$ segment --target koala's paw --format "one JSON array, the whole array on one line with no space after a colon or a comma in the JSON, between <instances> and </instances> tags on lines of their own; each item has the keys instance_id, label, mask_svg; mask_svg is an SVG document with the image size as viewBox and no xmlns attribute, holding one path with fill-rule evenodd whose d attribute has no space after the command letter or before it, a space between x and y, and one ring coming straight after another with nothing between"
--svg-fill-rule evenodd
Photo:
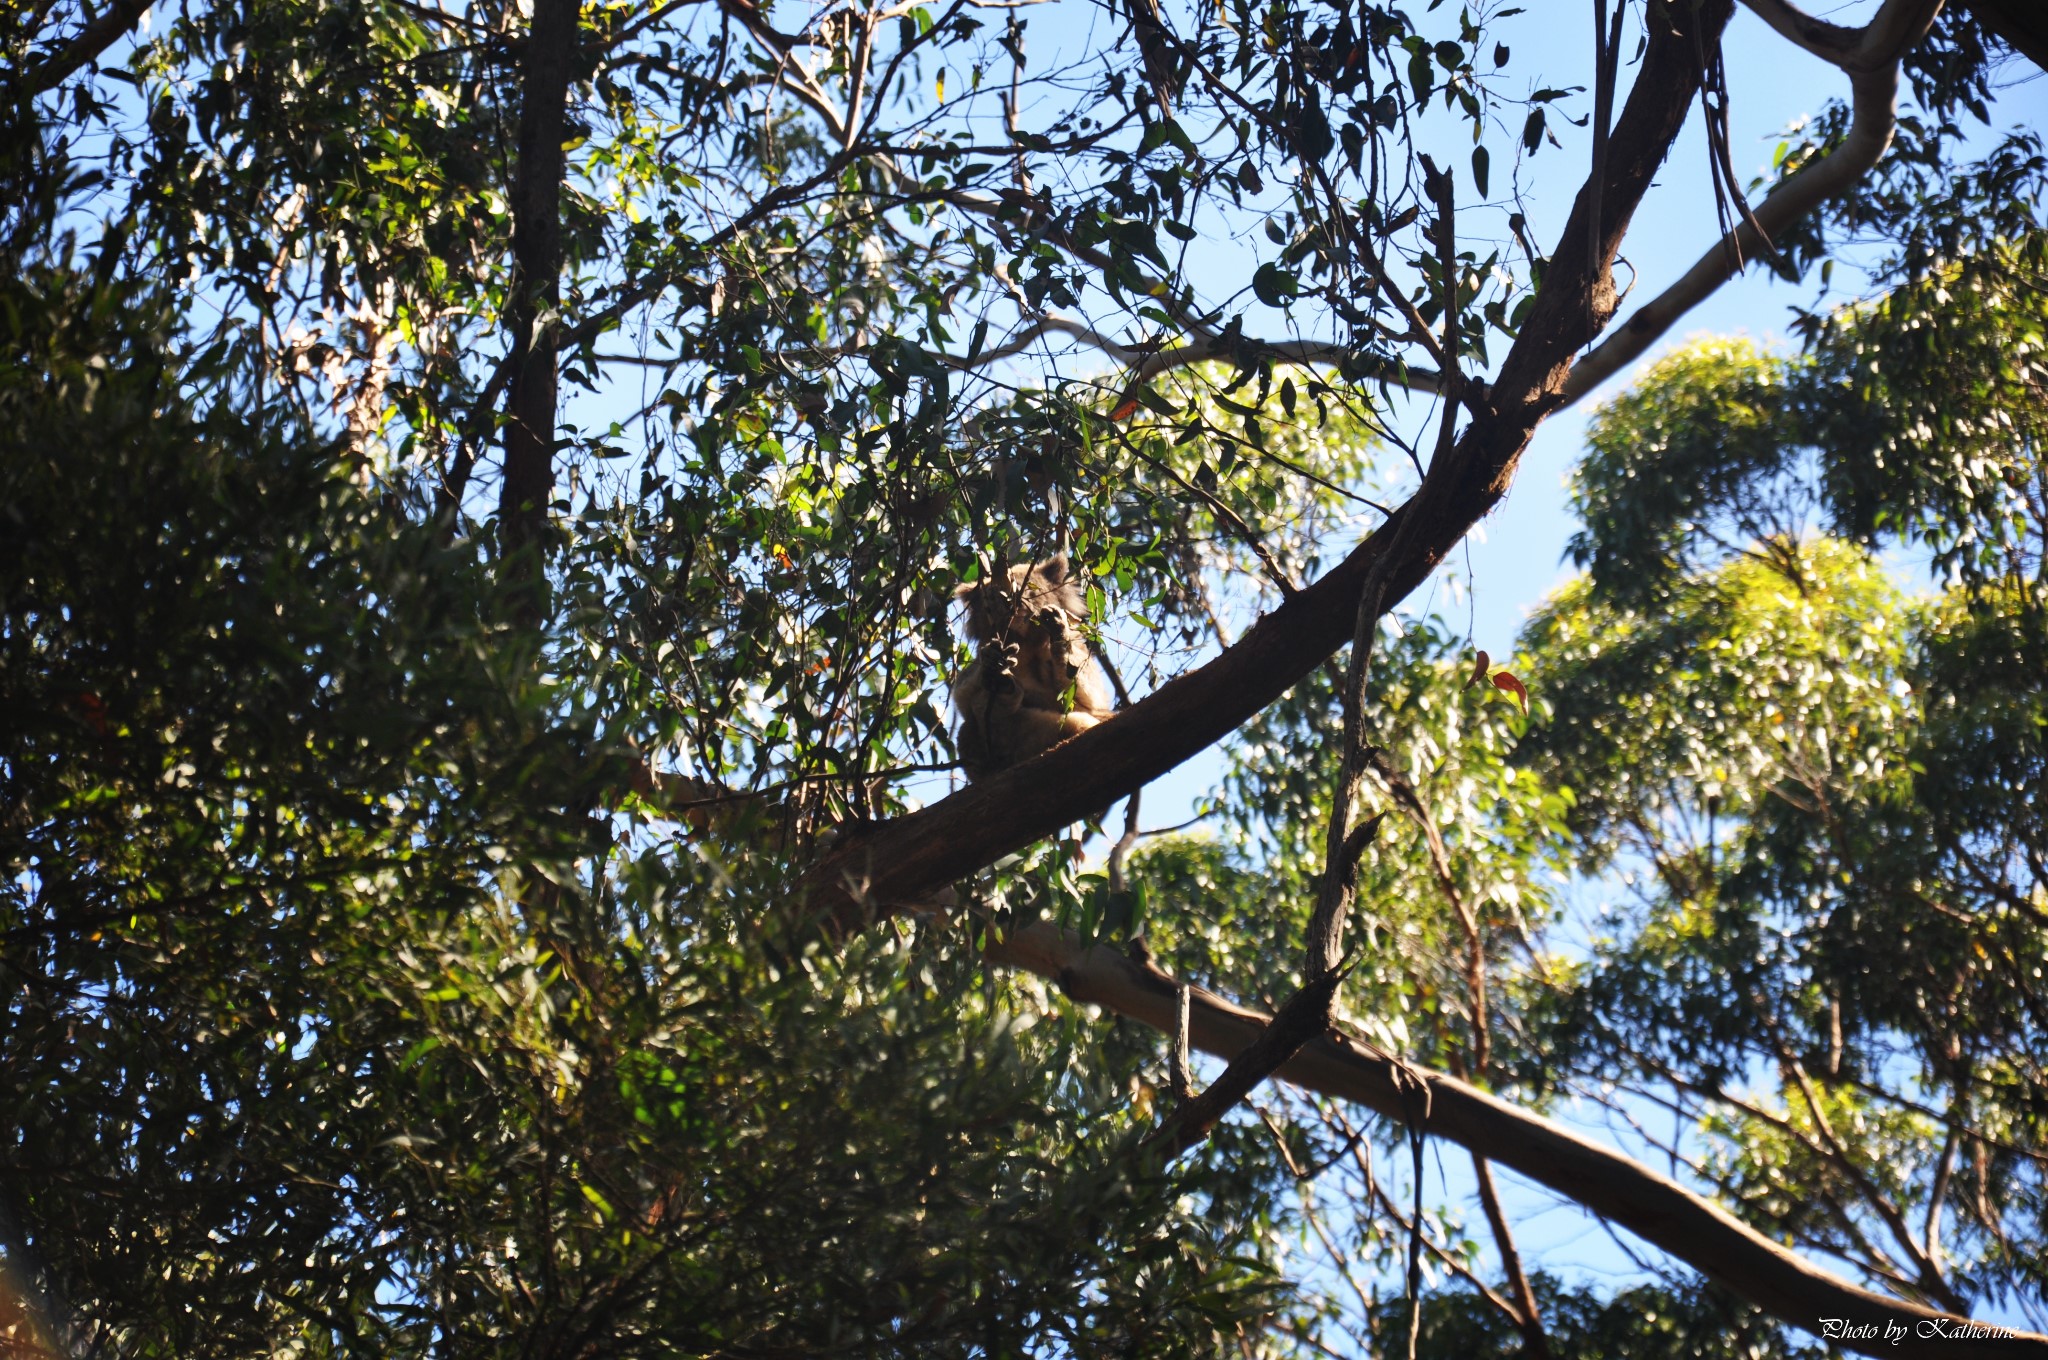
<instances>
[{"instance_id":1,"label":"koala's paw","mask_svg":"<svg viewBox=\"0 0 2048 1360\"><path fill-rule=\"evenodd\" d=\"M1017 644L1008 642L987 644L987 655L990 662L985 682L990 693L997 695L1009 694L1017 689L1016 672L1021 660L1021 651Z\"/></svg>"},{"instance_id":2,"label":"koala's paw","mask_svg":"<svg viewBox=\"0 0 2048 1360\"><path fill-rule=\"evenodd\" d=\"M1059 660L1070 682L1079 674L1080 662L1076 657L1071 630L1072 618L1064 609L1049 606L1038 610L1034 616L1034 623L1046 633L1050 653Z\"/></svg>"}]
</instances>

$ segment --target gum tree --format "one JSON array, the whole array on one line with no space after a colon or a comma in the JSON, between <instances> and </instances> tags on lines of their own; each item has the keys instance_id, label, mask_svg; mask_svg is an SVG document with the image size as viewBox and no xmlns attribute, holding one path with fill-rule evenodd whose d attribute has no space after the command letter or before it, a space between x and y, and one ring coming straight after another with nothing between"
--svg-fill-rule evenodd
<instances>
[{"instance_id":1,"label":"gum tree","mask_svg":"<svg viewBox=\"0 0 2048 1360\"><path fill-rule=\"evenodd\" d=\"M1549 89L1491 32L1504 13L1374 5L1125 6L1081 23L998 2L770 9L745 1L439 8L397 0L262 0L231 7L17 7L4 17L9 383L8 712L10 1090L32 1093L5 1242L61 1345L125 1352L264 1349L751 1350L1306 1345L1308 1320L1272 1291L1274 1225L1296 1181L1236 1107L1274 1073L1467 1147L1509 1275L1520 1278L1487 1167L1513 1165L1797 1326L1827 1315L1913 1324L1962 1298L1911 1282L1891 1296L1850 1287L1689 1190L1506 1099L1483 990L1496 922L1474 887L1563 823L1545 799L1494 840L1447 837L1420 741L1452 720L1439 703L1382 732L1376 694L1424 691L1437 653L1373 654L1379 623L1505 494L1536 426L1627 364L1748 262L1824 272L1850 239L1894 242L1871 276L1910 316L1966 257L1988 287L2026 277L2039 156L2024 134L1963 166L1958 118L1986 116L1996 55L2043 37L2022 7L1885 0L1855 29L1756 0L1756 16L1841 72L1845 96L1747 197L1735 183L1724 131L1729 0L1599 5L1589 89ZM1099 890L1077 883L1058 833L1258 719L1308 679L1329 688L1296 716L1333 760L1288 840L1284 939L1247 921L1219 990L1266 996L1275 1020L1188 991L1120 945L1144 891L1123 854ZM942 605L952 583L1059 547L1093 573L1102 620L1138 619L1158 642L1116 719L1031 763L943 797L915 781L951 765L941 677L960 663ZM1372 894L1415 904L1457 958L1466 1018L1410 1053L1349 1037ZM1726 230L1668 290L1624 310L1612 263L1695 103L1706 109ZM1230 1059L1199 1096L1125 1101L1146 1059L1127 1034L1026 1026L1032 992L975 987L976 950ZM1542 175L1573 195L1549 240L1521 209ZM1543 1346L1539 1288L1523 1279L1506 1301L1525 1346ZM1404 453L1412 473L1366 478L1368 442ZM1567 117L1589 122L1590 157L1569 157L1553 135ZM1229 606L1257 590L1273 607L1234 637ZM1508 778L1490 750L1452 806ZM1245 816L1284 784L1248 774Z\"/></svg>"}]
</instances>

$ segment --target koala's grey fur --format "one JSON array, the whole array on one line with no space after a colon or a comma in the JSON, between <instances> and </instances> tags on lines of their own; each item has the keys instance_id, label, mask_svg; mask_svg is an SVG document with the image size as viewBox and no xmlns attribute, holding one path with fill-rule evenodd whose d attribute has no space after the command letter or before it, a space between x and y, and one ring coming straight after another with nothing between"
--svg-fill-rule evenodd
<instances>
[{"instance_id":1,"label":"koala's grey fur","mask_svg":"<svg viewBox=\"0 0 2048 1360\"><path fill-rule=\"evenodd\" d=\"M1112 716L1113 695L1106 675L1093 657L1081 626L1086 617L1085 598L1063 554L1036 564L1010 568L1006 576L959 588L955 595L966 602L968 632L978 648L975 660L956 678L952 693L960 721L957 748L969 780L979 779L1030 758Z\"/></svg>"}]
</instances>

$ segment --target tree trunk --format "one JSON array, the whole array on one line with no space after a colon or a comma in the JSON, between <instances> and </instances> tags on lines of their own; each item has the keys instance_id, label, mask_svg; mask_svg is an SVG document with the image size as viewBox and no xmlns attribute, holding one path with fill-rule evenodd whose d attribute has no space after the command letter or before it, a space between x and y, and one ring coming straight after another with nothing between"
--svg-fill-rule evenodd
<instances>
[{"instance_id":1,"label":"tree trunk","mask_svg":"<svg viewBox=\"0 0 2048 1360\"><path fill-rule=\"evenodd\" d=\"M512 373L504 438L505 462L499 509L502 544L508 554L539 548L551 501L558 392L557 335L562 265L561 194L565 173L566 105L575 60L580 0L536 0L526 44L516 164L511 202L514 267L505 321L512 348Z\"/></svg>"}]
</instances>

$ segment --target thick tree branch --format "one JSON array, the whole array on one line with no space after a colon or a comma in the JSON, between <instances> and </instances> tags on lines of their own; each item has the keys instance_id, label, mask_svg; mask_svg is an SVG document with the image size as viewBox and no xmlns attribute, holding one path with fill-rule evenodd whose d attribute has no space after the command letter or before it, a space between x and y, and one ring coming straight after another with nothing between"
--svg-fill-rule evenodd
<instances>
[{"instance_id":1,"label":"thick tree branch","mask_svg":"<svg viewBox=\"0 0 2048 1360\"><path fill-rule=\"evenodd\" d=\"M1959 7L1980 21L1983 25L2017 52L2041 68L2048 69L2048 7L2035 0L1959 0Z\"/></svg>"},{"instance_id":2,"label":"thick tree branch","mask_svg":"<svg viewBox=\"0 0 2048 1360\"><path fill-rule=\"evenodd\" d=\"M1780 0L1744 0L1783 35L1846 71L1852 85L1852 115L1848 134L1834 150L1782 182L1728 236L1708 249L1684 276L1637 311L1577 364L1565 389L1568 401L1576 401L1639 358L1687 312L1711 295L1760 252L1769 252L1769 240L1825 203L1848 192L1879 162L1895 131L1899 58L1907 46L1925 33L1942 0L1890 0L1866 28L1854 31L1813 19Z\"/></svg>"},{"instance_id":3,"label":"thick tree branch","mask_svg":"<svg viewBox=\"0 0 2048 1360\"><path fill-rule=\"evenodd\" d=\"M1573 359L1617 306L1610 265L1630 218L1676 137L1698 86L1693 33L1657 28L1610 141L1597 230L1588 224L1590 195L1582 189L1537 297L1491 391L1467 396L1478 413L1450 451L1435 461L1419 490L1336 568L1264 617L1212 662L1169 683L1116 717L1034 759L954 794L933 806L846 838L796 886L809 914L829 931L849 931L911 904L1134 791L1248 721L1352 637L1359 599L1369 577L1380 573L1385 611L1419 587L1473 525L1505 496L1522 452L1540 421L1563 404ZM1733 0L1710 0L1688 20L1705 24L1716 39Z\"/></svg>"},{"instance_id":4,"label":"thick tree branch","mask_svg":"<svg viewBox=\"0 0 2048 1360\"><path fill-rule=\"evenodd\" d=\"M1306 1089L1364 1105L1392 1121L1423 1120L1424 1129L1554 1190L1691 1266L1782 1321L1815 1332L1827 1318L1905 1327L1899 1340L1846 1341L1848 1348L1868 1355L1946 1358L1964 1352L1984 1360L2048 1359L2048 1337L2024 1334L1959 1342L1920 1330L1963 1320L1856 1287L1811 1264L1677 1183L1624 1155L1448 1076L1425 1071L1379 1054L1364 1042L1339 1033L1313 1038L1279 1070L1280 1077ZM1179 981L1106 945L1088 946L1072 933L1041 923L990 943L988 958L1054 980L1076 1001L1102 1007L1168 1034L1174 1026ZM1267 1016L1190 988L1190 1040L1195 1047L1230 1060L1261 1040L1271 1025ZM1426 1119L1413 1087L1418 1077L1428 1088Z\"/></svg>"},{"instance_id":5,"label":"thick tree branch","mask_svg":"<svg viewBox=\"0 0 2048 1360\"><path fill-rule=\"evenodd\" d=\"M955 881L1128 793L1241 725L1349 639L1369 581L1389 609L1419 586L1476 521L1504 497L1529 436L1546 416L1566 403L1574 356L1612 316L1618 304L1610 266L1633 213L1677 135L1698 87L1697 46L1719 40L1732 0L1709 0L1697 8L1668 10L1679 28L1654 25L1631 92L1611 135L1601 192L1582 189L1529 315L1491 390L1467 395L1474 417L1462 437L1432 465L1418 492L1334 570L1274 610L1214 660L1070 742L915 814L850 835L793 887L809 921L837 934L929 898ZM1431 1076L1428 1128L1539 1181L1667 1248L1778 1317L1814 1329L1822 1317L1903 1321L1910 1336L1882 1354L1946 1354L1949 1342L1910 1334L1917 1323L1940 1324L1941 1315L1849 1286L1792 1255L1673 1182L1462 1083ZM1162 1029L1173 1022L1174 989L1169 978L1136 989L1091 991L1085 966L1144 973L1119 953L1083 950L1054 931L1050 942L1022 935L998 947L997 958L1060 978L1078 997L1114 1005ZM1413 1089L1402 1088L1403 1066L1338 1039L1315 1035L1279 1069L1282 1076L1405 1119L1414 1117ZM1298 1041L1292 1030L1205 998L1192 1023L1194 1043L1232 1059L1263 1042L1268 1054ZM1981 1354L2048 1357L2048 1340L1983 1340ZM1319 998L1305 988L1291 1021L1317 1015ZM1248 1076L1264 1064L1237 1065Z\"/></svg>"},{"instance_id":6,"label":"thick tree branch","mask_svg":"<svg viewBox=\"0 0 2048 1360\"><path fill-rule=\"evenodd\" d=\"M1037 758L963 789L930 807L868 830L841 843L798 888L829 929L847 932L908 905L1135 790L1246 722L1349 639L1356 601L1368 570L1383 556L1404 511L1399 511L1336 568L1264 617L1206 666L1167 683L1114 718ZM1428 575L1426 565L1389 582L1389 595L1406 595Z\"/></svg>"},{"instance_id":7,"label":"thick tree branch","mask_svg":"<svg viewBox=\"0 0 2048 1360\"><path fill-rule=\"evenodd\" d=\"M1895 64L1908 46L1925 34L1943 0L1887 0L1870 22L1861 28L1848 28L1809 16L1788 0L1743 0L1743 4L1785 38L1854 76L1875 73Z\"/></svg>"},{"instance_id":8,"label":"thick tree branch","mask_svg":"<svg viewBox=\"0 0 2048 1360\"><path fill-rule=\"evenodd\" d=\"M1809 53L1838 66L1842 65L1848 53L1854 49L1857 30L1811 16L1785 0L1743 0L1744 5L1785 38Z\"/></svg>"},{"instance_id":9,"label":"thick tree branch","mask_svg":"<svg viewBox=\"0 0 2048 1360\"><path fill-rule=\"evenodd\" d=\"M102 12L84 25L68 44L50 58L22 72L11 83L13 97L25 101L54 89L76 72L94 61L133 30L155 0L116 0Z\"/></svg>"}]
</instances>

